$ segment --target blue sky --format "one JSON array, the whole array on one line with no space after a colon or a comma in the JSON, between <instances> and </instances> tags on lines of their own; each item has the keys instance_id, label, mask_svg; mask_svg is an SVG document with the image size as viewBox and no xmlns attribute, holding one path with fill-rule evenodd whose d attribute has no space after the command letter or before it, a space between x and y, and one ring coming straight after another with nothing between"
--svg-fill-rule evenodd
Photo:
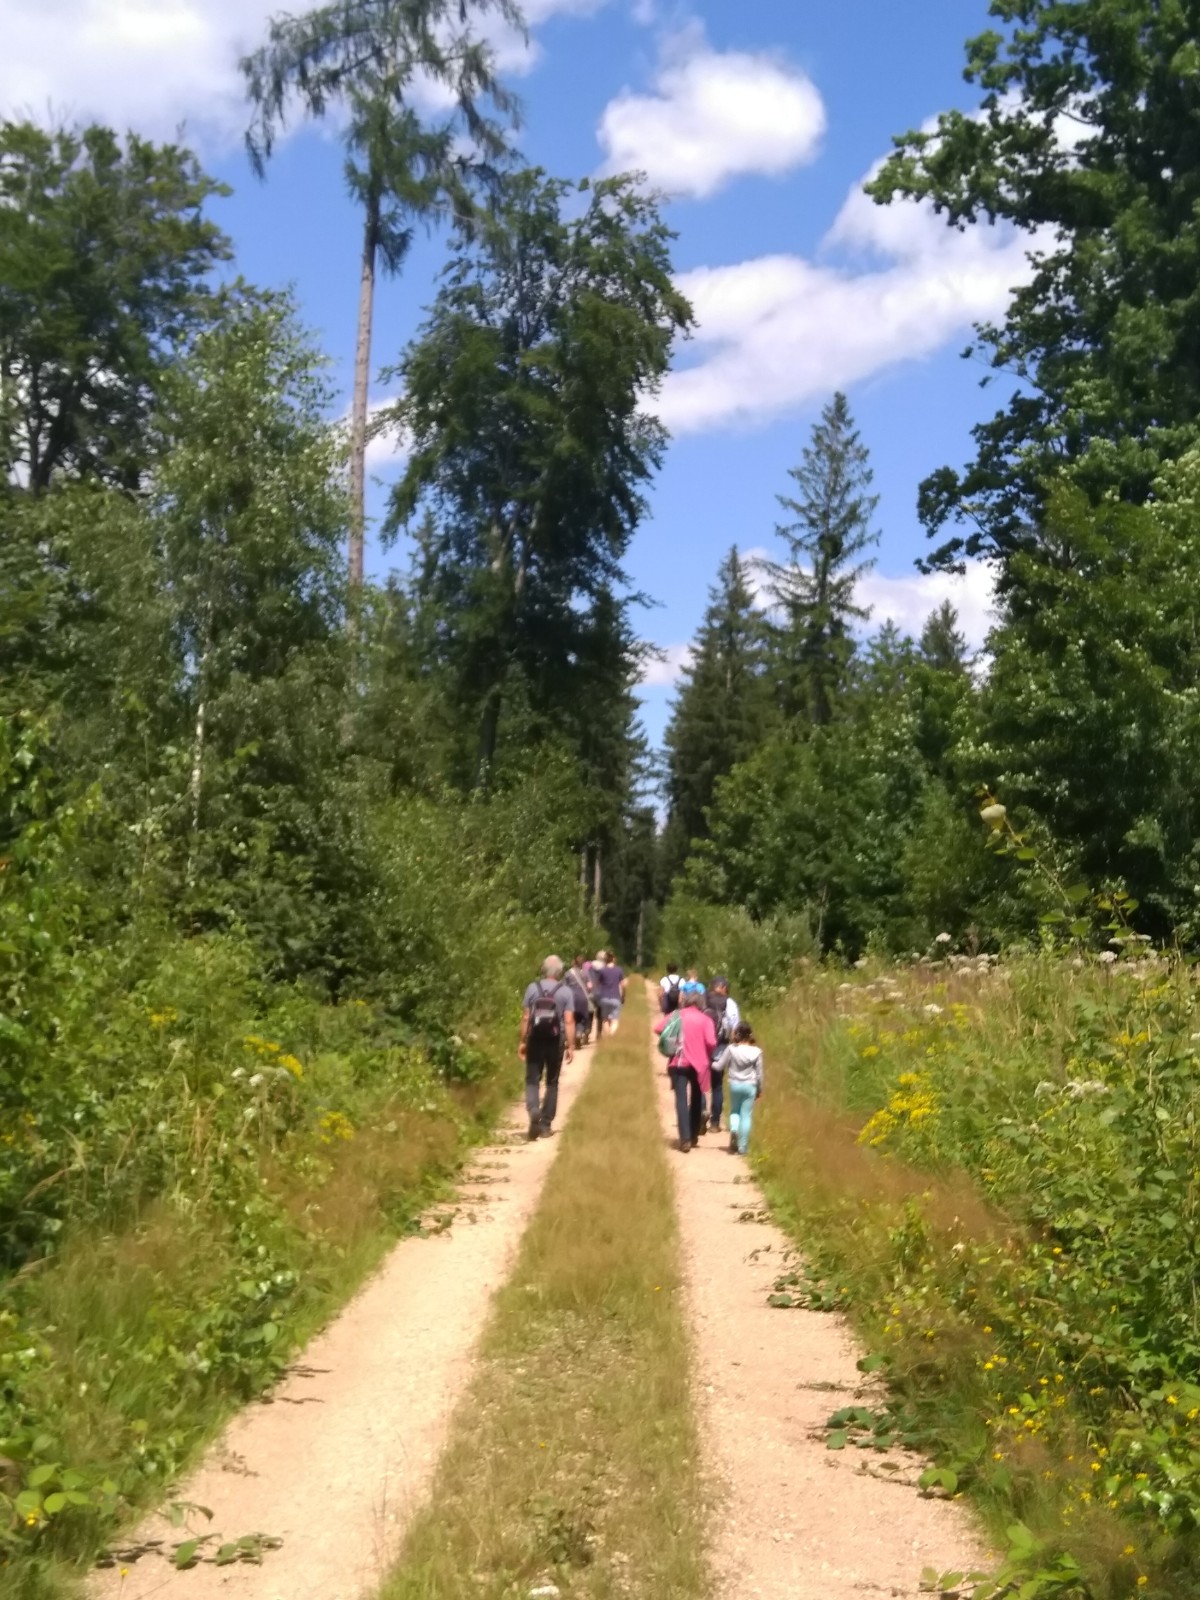
<instances>
[{"instance_id":1,"label":"blue sky","mask_svg":"<svg viewBox=\"0 0 1200 1600\"><path fill-rule=\"evenodd\" d=\"M643 617L643 632L669 653L644 690L647 731L658 739L683 650L698 623L715 569L727 548L772 549L777 505L817 412L836 387L846 388L876 469L882 547L865 599L912 629L947 591L945 579L919 579L912 564L926 544L915 518L916 485L930 469L967 458L971 425L995 408L995 391L980 392L981 369L958 359L975 319L998 314L1025 260L1019 244L990 230L957 236L914 205L879 210L856 191L896 134L976 98L962 78L963 40L987 22L983 0L927 0L908 8L887 0L845 0L821 7L798 0L532 0L532 48L499 37L504 65L523 102L522 150L528 159L566 177L637 164L669 193L678 269L699 313L698 337L684 349L660 403L675 438L629 561L631 581L660 603ZM285 143L262 184L251 175L238 138L244 123L235 59L260 38L268 0L0 0L0 112L94 116L164 138L182 125L209 168L235 191L214 213L235 240L240 271L262 285L292 285L343 390L349 385L359 248L358 218L344 195L339 148L330 134L301 128ZM397 357L429 301L445 242L435 237L416 247L402 279L382 286L376 329L377 366ZM982 637L988 584L980 568L955 592L971 634ZM384 483L396 464L378 449L374 467ZM373 551L373 571L404 558Z\"/></svg>"}]
</instances>

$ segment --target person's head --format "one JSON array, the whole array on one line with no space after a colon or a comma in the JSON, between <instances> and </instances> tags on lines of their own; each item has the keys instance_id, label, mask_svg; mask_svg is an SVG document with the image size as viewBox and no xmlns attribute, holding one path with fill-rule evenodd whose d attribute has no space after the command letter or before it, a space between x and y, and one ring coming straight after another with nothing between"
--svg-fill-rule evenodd
<instances>
[{"instance_id":1,"label":"person's head","mask_svg":"<svg viewBox=\"0 0 1200 1600\"><path fill-rule=\"evenodd\" d=\"M573 961L574 968L582 968L586 963L587 957L583 954L577 953Z\"/></svg>"},{"instance_id":2,"label":"person's head","mask_svg":"<svg viewBox=\"0 0 1200 1600\"><path fill-rule=\"evenodd\" d=\"M562 960L554 954L545 959L542 964L541 973L542 978L546 980L557 980L562 978L564 968Z\"/></svg>"},{"instance_id":3,"label":"person's head","mask_svg":"<svg viewBox=\"0 0 1200 1600\"><path fill-rule=\"evenodd\" d=\"M686 977L689 982L698 982L699 978L698 969L694 967L689 967L686 973Z\"/></svg>"},{"instance_id":4,"label":"person's head","mask_svg":"<svg viewBox=\"0 0 1200 1600\"><path fill-rule=\"evenodd\" d=\"M595 959L595 965L602 967L606 965L606 952L602 949L597 952Z\"/></svg>"},{"instance_id":5,"label":"person's head","mask_svg":"<svg viewBox=\"0 0 1200 1600\"><path fill-rule=\"evenodd\" d=\"M666 964L666 972L668 976L676 976L678 973L678 963L673 960L668 960Z\"/></svg>"},{"instance_id":6,"label":"person's head","mask_svg":"<svg viewBox=\"0 0 1200 1600\"><path fill-rule=\"evenodd\" d=\"M723 976L717 976L712 979L710 987L713 992L718 995L728 995L728 991L729 987L727 978Z\"/></svg>"},{"instance_id":7,"label":"person's head","mask_svg":"<svg viewBox=\"0 0 1200 1600\"><path fill-rule=\"evenodd\" d=\"M734 1030L734 1041L739 1044L755 1044L754 1032L749 1022L741 1020Z\"/></svg>"},{"instance_id":8,"label":"person's head","mask_svg":"<svg viewBox=\"0 0 1200 1600\"><path fill-rule=\"evenodd\" d=\"M699 1006L701 999L701 991L696 987L687 983L681 991L680 1002L682 1007Z\"/></svg>"}]
</instances>

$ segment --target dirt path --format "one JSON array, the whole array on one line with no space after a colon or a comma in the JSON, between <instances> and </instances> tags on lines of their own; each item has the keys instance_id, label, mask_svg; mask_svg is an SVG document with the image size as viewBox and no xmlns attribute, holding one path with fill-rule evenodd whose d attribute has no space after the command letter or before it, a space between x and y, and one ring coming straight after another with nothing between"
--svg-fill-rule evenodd
<instances>
[{"instance_id":1,"label":"dirt path","mask_svg":"<svg viewBox=\"0 0 1200 1600\"><path fill-rule=\"evenodd\" d=\"M696 1356L695 1381L708 1466L716 1482L712 1537L720 1600L860 1600L863 1595L917 1596L923 1567L972 1569L984 1563L979 1537L964 1506L919 1497L912 1484L917 1473L908 1457L897 1474L875 1476L880 1458L825 1449L823 1425L831 1412L854 1401L864 1382L855 1364L861 1354L843 1320L827 1313L769 1308L767 1298L788 1252L788 1240L765 1216L763 1199L742 1158L727 1153L728 1134L707 1135L689 1155L672 1154L681 1227L684 1279ZM674 1104L660 1057L654 1052L664 1133L676 1139Z\"/></svg>"},{"instance_id":2,"label":"dirt path","mask_svg":"<svg viewBox=\"0 0 1200 1600\"><path fill-rule=\"evenodd\" d=\"M88 1600L342 1600L360 1600L374 1592L427 1490L455 1403L467 1384L476 1340L486 1323L489 1298L506 1276L559 1144L558 1138L526 1144L524 1107L507 1119L502 1143L478 1152L464 1182L458 1216L446 1233L403 1241L336 1321L312 1342L270 1402L246 1408L232 1423L176 1498L213 1509L213 1520L193 1519L192 1530L217 1534L211 1546L255 1532L282 1539L281 1547L267 1551L262 1564L217 1567L209 1561L178 1573L166 1557L184 1535L161 1516L151 1517L129 1544L161 1543L126 1566L94 1573ZM561 1129L595 1054L587 1049L563 1073L557 1125Z\"/></svg>"}]
</instances>

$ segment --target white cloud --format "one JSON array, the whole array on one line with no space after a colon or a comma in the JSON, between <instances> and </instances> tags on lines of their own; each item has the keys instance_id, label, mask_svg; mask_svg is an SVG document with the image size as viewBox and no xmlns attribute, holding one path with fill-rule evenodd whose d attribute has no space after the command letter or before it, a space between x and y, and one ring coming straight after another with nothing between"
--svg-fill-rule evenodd
<instances>
[{"instance_id":1,"label":"white cloud","mask_svg":"<svg viewBox=\"0 0 1200 1600\"><path fill-rule=\"evenodd\" d=\"M873 609L868 631L875 632L885 621L892 621L906 634L918 636L930 614L948 600L958 613L960 630L975 651L982 649L987 635L994 623L995 576L990 564L979 560L968 560L962 576L940 573L887 576L875 570L863 576L856 589L856 603Z\"/></svg>"},{"instance_id":2,"label":"white cloud","mask_svg":"<svg viewBox=\"0 0 1200 1600\"><path fill-rule=\"evenodd\" d=\"M205 146L228 147L242 138L248 114L237 60L262 42L268 17L288 8L279 0L41 0L0 0L0 115L101 119L152 137L170 138L185 124L190 139ZM502 70L511 74L529 70L538 58L536 44L528 46L511 30L489 28ZM557 12L589 13L605 0L535 0L525 9L532 25Z\"/></svg>"},{"instance_id":3,"label":"white cloud","mask_svg":"<svg viewBox=\"0 0 1200 1600\"><path fill-rule=\"evenodd\" d=\"M826 125L825 110L817 89L803 73L770 55L713 51L696 24L669 42L653 95L624 91L604 109L598 131L606 172L644 171L652 185L673 194L702 198L710 196L739 174L781 175L815 156Z\"/></svg>"},{"instance_id":4,"label":"white cloud","mask_svg":"<svg viewBox=\"0 0 1200 1600\"><path fill-rule=\"evenodd\" d=\"M185 121L193 133L225 141L240 136L246 121L244 96L237 64L238 56L258 43L268 16L278 7L270 0L48 0L43 5L24 0L0 0L0 114L29 114L43 120L51 109L57 116L105 119L150 135L170 138Z\"/></svg>"},{"instance_id":5,"label":"white cloud","mask_svg":"<svg viewBox=\"0 0 1200 1600\"><path fill-rule=\"evenodd\" d=\"M384 396L370 402L368 408L368 438L366 461L369 470L377 472L404 466L411 447L411 439L406 429L393 423L384 424L382 419L384 411L396 404L397 396ZM349 422L349 411L345 420Z\"/></svg>"},{"instance_id":6,"label":"white cloud","mask_svg":"<svg viewBox=\"0 0 1200 1600\"><path fill-rule=\"evenodd\" d=\"M641 684L646 687L673 687L690 665L694 651L690 644L675 644L662 648L660 656L645 663L641 677Z\"/></svg>"},{"instance_id":7,"label":"white cloud","mask_svg":"<svg viewBox=\"0 0 1200 1600\"><path fill-rule=\"evenodd\" d=\"M691 346L700 359L669 374L656 409L675 434L764 422L822 396L861 381L901 361L927 356L974 324L1001 314L1013 288L1029 276L1028 250L1041 241L1001 228L950 229L927 204L903 200L880 208L863 193L861 182L851 190L814 260L794 255L774 255L683 274L679 285L695 305L699 328Z\"/></svg>"}]
</instances>

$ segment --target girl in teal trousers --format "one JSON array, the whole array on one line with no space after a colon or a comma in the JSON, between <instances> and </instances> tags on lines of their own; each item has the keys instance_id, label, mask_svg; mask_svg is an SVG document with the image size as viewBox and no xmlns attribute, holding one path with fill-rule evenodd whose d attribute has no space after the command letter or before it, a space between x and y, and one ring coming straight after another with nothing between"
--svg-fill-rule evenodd
<instances>
[{"instance_id":1,"label":"girl in teal trousers","mask_svg":"<svg viewBox=\"0 0 1200 1600\"><path fill-rule=\"evenodd\" d=\"M723 1070L730 1103L729 1125L731 1135L729 1152L746 1155L752 1127L754 1105L764 1091L764 1075L763 1052L755 1041L752 1029L748 1022L740 1021L735 1029L733 1039L714 1063L714 1070Z\"/></svg>"}]
</instances>

